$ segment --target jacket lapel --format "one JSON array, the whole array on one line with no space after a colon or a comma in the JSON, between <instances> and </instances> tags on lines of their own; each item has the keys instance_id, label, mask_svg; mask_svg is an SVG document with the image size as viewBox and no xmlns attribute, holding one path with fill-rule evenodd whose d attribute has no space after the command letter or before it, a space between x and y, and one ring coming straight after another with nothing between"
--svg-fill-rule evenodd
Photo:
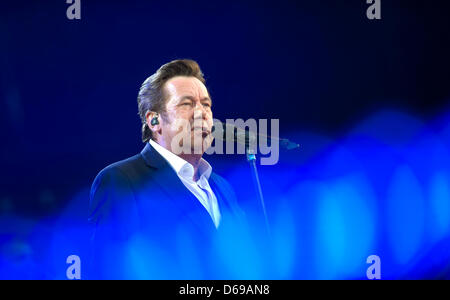
<instances>
[{"instance_id":1,"label":"jacket lapel","mask_svg":"<svg viewBox=\"0 0 450 300\"><path fill-rule=\"evenodd\" d=\"M238 205L232 191L227 190L221 180L223 180L214 173L213 172L209 180L210 185L216 196L221 214L221 224L218 229L225 227L227 223L232 223L237 224L237 222L241 222L245 218L243 212Z\"/></svg>"},{"instance_id":2,"label":"jacket lapel","mask_svg":"<svg viewBox=\"0 0 450 300\"><path fill-rule=\"evenodd\" d=\"M155 182L164 192L169 200L173 203L174 209L178 210L173 214L187 217L191 221L204 233L209 235L216 229L210 216L207 211L200 202L187 188L181 181L176 173L165 159L148 143L147 143L141 153L148 167L155 168L158 170L157 175L153 178Z\"/></svg>"}]
</instances>

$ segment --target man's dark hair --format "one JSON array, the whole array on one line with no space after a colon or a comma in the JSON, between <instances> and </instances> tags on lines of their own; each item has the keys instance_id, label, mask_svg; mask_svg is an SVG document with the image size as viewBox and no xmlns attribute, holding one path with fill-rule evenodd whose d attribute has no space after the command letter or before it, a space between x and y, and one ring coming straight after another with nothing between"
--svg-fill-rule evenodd
<instances>
[{"instance_id":1,"label":"man's dark hair","mask_svg":"<svg viewBox=\"0 0 450 300\"><path fill-rule=\"evenodd\" d=\"M158 113L164 118L166 99L165 94L163 89L166 82L170 79L177 76L195 77L205 84L205 80L202 72L197 62L189 59L182 59L180 60L175 60L163 65L152 75L144 81L140 89L137 100L138 104L139 115L143 124L142 129L142 140L144 143L149 141L152 137L152 132L146 123L146 115L147 111L153 111Z\"/></svg>"}]
</instances>

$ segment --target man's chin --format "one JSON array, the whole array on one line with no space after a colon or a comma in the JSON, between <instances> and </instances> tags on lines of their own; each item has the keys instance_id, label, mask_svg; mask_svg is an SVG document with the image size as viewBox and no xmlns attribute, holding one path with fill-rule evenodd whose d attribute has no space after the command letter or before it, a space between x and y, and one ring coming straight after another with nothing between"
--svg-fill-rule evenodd
<instances>
[{"instance_id":1,"label":"man's chin","mask_svg":"<svg viewBox=\"0 0 450 300\"><path fill-rule=\"evenodd\" d=\"M204 142L201 142L197 143L192 143L191 146L191 154L199 154L203 155L203 154L210 146L210 144L206 144L206 146Z\"/></svg>"}]
</instances>

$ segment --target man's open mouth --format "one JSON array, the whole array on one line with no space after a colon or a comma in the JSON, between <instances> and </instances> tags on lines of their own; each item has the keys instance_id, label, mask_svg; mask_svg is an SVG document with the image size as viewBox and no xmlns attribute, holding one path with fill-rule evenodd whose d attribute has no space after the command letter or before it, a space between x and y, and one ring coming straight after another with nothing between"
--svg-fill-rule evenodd
<instances>
[{"instance_id":1,"label":"man's open mouth","mask_svg":"<svg viewBox=\"0 0 450 300\"><path fill-rule=\"evenodd\" d=\"M202 131L202 133L210 134L211 132L211 130L206 129L208 128L200 127L195 127L191 129L193 130L191 131Z\"/></svg>"}]
</instances>

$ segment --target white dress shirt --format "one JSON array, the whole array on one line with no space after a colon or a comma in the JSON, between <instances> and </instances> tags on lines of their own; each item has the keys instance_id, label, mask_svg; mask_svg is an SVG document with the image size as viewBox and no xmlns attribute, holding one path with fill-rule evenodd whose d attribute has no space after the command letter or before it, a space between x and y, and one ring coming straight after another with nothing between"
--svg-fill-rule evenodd
<instances>
[{"instance_id":1,"label":"white dress shirt","mask_svg":"<svg viewBox=\"0 0 450 300\"><path fill-rule=\"evenodd\" d=\"M193 181L194 173L194 168L191 164L160 145L154 141L150 139L150 145L168 162L182 182L188 189L200 202L208 212L212 219L216 228L219 227L221 216L217 199L209 184L208 180L212 172L212 167L207 161L201 158L198 170L200 176L197 181Z\"/></svg>"}]
</instances>

